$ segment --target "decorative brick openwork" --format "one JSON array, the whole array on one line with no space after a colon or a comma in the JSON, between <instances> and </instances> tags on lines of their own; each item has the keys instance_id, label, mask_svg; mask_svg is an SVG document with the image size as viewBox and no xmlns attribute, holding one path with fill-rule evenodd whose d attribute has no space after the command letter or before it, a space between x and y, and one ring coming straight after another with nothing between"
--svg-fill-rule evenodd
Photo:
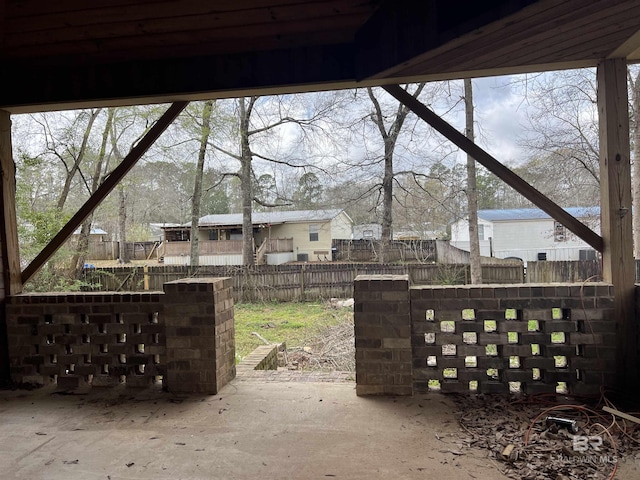
<instances>
[{"instance_id":1,"label":"decorative brick openwork","mask_svg":"<svg viewBox=\"0 0 640 480\"><path fill-rule=\"evenodd\" d=\"M160 379L170 391L215 393L235 376L235 352L232 284L229 278L181 279L164 285L165 292L141 293L58 293L17 295L7 299L7 324L11 375L13 382L43 384L56 382L61 389L75 389L84 385L107 386L123 383L136 387L146 386Z\"/></svg>"},{"instance_id":2,"label":"decorative brick openwork","mask_svg":"<svg viewBox=\"0 0 640 480\"><path fill-rule=\"evenodd\" d=\"M599 392L601 386L613 381L616 343L615 323L611 317L613 300L612 286L604 284L573 285L556 285L436 287L411 289L414 387L417 392L440 390L444 392L523 393L555 393L594 394Z\"/></svg>"},{"instance_id":3,"label":"decorative brick openwork","mask_svg":"<svg viewBox=\"0 0 640 480\"><path fill-rule=\"evenodd\" d=\"M614 380L616 346L616 325L612 317L613 288L610 284L590 284L538 285L427 286L410 288L412 372L413 389L417 394L432 391L494 393L550 393L597 394L602 386L612 384ZM383 301L397 287L382 276L367 277L367 288L356 287L356 307L362 311L379 312L375 318L384 323L388 310L397 311L396 300ZM359 330L356 320L356 362L378 356L388 363L384 368L390 370L398 368L380 342L372 340L369 328ZM378 377L381 385L375 393L384 393L386 388L392 386L391 377ZM368 385L368 376L359 376L358 384ZM396 329L398 343L402 342L404 331ZM370 365L362 363L361 368L370 369ZM371 296L364 292L377 292Z\"/></svg>"},{"instance_id":4,"label":"decorative brick openwork","mask_svg":"<svg viewBox=\"0 0 640 480\"><path fill-rule=\"evenodd\" d=\"M43 384L57 381L59 387L63 389L73 389L88 383L97 386L107 386L124 382L132 386L148 385L164 374L163 360L165 339L160 317L163 308L161 292L149 293L121 293L27 294L9 297L7 307L11 372L14 382Z\"/></svg>"}]
</instances>

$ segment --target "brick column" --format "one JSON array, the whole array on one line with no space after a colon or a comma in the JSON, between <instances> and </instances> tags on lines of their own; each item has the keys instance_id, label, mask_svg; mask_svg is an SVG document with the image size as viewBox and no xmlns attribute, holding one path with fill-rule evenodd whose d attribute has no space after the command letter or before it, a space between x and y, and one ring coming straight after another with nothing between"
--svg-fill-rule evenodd
<instances>
[{"instance_id":1,"label":"brick column","mask_svg":"<svg viewBox=\"0 0 640 480\"><path fill-rule=\"evenodd\" d=\"M170 392L194 393L198 392L215 394L235 376L235 338L232 287L232 278L194 278L169 282L164 285L165 297L164 317L166 330L167 370L165 382Z\"/></svg>"},{"instance_id":2,"label":"brick column","mask_svg":"<svg viewBox=\"0 0 640 480\"><path fill-rule=\"evenodd\" d=\"M356 395L413 395L413 389L409 284L407 275L360 275L354 281L354 311L356 354Z\"/></svg>"}]
</instances>

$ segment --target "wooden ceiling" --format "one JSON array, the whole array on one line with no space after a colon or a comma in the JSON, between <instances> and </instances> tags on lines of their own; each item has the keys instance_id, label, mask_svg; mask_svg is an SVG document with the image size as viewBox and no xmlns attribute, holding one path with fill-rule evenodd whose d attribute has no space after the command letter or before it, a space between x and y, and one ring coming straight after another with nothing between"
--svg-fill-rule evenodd
<instances>
[{"instance_id":1,"label":"wooden ceiling","mask_svg":"<svg viewBox=\"0 0 640 480\"><path fill-rule=\"evenodd\" d=\"M249 92L287 92L395 83L410 80L431 80L589 66L611 56L640 60L640 6L637 0L502 0L469 2L460 0L79 0L0 0L0 64L4 86L0 90L0 107L15 112L94 105L111 105L244 95Z\"/></svg>"}]
</instances>

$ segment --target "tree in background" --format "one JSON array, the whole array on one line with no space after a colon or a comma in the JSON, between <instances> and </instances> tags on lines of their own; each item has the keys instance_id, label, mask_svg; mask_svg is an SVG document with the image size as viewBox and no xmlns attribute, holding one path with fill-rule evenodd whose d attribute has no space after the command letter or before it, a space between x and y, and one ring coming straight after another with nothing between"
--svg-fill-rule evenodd
<instances>
[{"instance_id":1,"label":"tree in background","mask_svg":"<svg viewBox=\"0 0 640 480\"><path fill-rule=\"evenodd\" d=\"M302 210L308 210L317 209L322 204L324 188L317 174L313 172L305 172L299 177L297 188L293 197L293 202L296 208Z\"/></svg>"},{"instance_id":2,"label":"tree in background","mask_svg":"<svg viewBox=\"0 0 640 480\"><path fill-rule=\"evenodd\" d=\"M385 253L393 237L392 229L393 217L392 211L393 203L393 189L395 173L394 168L394 154L400 133L410 110L399 101L394 115L384 112L378 99L372 88L367 88L367 93L374 109L370 116L371 120L377 128L384 144L383 165L383 173L381 185L382 195L382 219L381 248L379 260L382 264L386 261ZM417 99L426 85L422 83L415 86L412 96ZM408 90L409 86L404 87Z\"/></svg>"},{"instance_id":3,"label":"tree in background","mask_svg":"<svg viewBox=\"0 0 640 480\"><path fill-rule=\"evenodd\" d=\"M204 166L207 147L211 133L211 120L214 103L213 100L208 100L201 105L202 109L197 111L198 115L196 124L200 131L199 145L197 158L193 192L191 213L190 252L190 265L193 269L199 266L199 220L201 213L202 183L203 184Z\"/></svg>"},{"instance_id":4,"label":"tree in background","mask_svg":"<svg viewBox=\"0 0 640 480\"><path fill-rule=\"evenodd\" d=\"M480 256L480 250L478 226L478 200L475 159L471 156L467 155L466 167L467 171L466 193L468 209L468 227L470 242L470 262L471 284L482 284L482 270ZM465 136L472 141L475 141L474 122L473 88L471 79L467 77L464 81L465 124Z\"/></svg>"},{"instance_id":5,"label":"tree in background","mask_svg":"<svg viewBox=\"0 0 640 480\"><path fill-rule=\"evenodd\" d=\"M326 97L308 97L302 96L248 97L235 99L237 122L235 128L229 132L226 142L220 137L210 143L213 148L239 164L237 171L229 166L229 162L223 160L226 170L221 171L221 176L238 178L242 217L243 265L251 266L255 263L254 252L253 217L254 205L270 208L287 206L290 202L280 203L270 203L273 193L271 179L262 176L262 185L256 167L256 163L292 168L317 168L310 160L309 156L300 155L314 138L314 130L321 129L321 124L337 107L337 103ZM294 129L298 132L295 140L290 145L284 144L282 138L285 133L290 135ZM309 98L321 100L316 104L308 105L303 101ZM258 193L266 193L269 198L259 198Z\"/></svg>"}]
</instances>

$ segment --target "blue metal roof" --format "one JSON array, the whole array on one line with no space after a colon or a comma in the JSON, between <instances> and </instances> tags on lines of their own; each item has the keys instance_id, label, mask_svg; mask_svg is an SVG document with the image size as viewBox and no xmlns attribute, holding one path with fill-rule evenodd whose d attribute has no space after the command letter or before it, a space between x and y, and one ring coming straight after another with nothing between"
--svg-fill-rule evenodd
<instances>
[{"instance_id":1,"label":"blue metal roof","mask_svg":"<svg viewBox=\"0 0 640 480\"><path fill-rule=\"evenodd\" d=\"M526 220L551 219L551 216L539 209L531 208L522 208L524 209L478 210L478 217L484 220L495 222L503 221ZM592 207L575 207L563 208L566 212L579 219L584 218L596 217L600 215L600 206L594 206Z\"/></svg>"}]
</instances>

